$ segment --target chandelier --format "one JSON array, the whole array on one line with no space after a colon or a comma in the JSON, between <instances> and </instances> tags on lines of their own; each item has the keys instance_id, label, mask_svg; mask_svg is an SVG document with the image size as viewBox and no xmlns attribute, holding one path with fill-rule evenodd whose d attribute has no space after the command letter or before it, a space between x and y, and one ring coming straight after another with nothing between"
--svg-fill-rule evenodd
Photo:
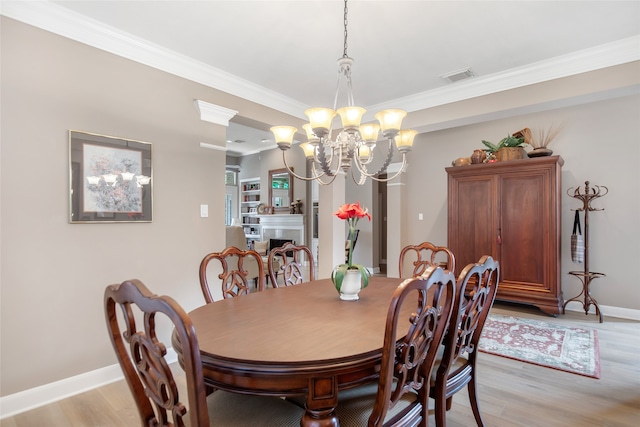
<instances>
[{"instance_id":1,"label":"chandelier","mask_svg":"<svg viewBox=\"0 0 640 427\"><path fill-rule=\"evenodd\" d=\"M270 128L278 147L282 150L285 167L296 178L307 181L315 180L322 185L331 184L338 174L351 172L354 182L359 185L363 185L367 177L377 181L389 181L396 177L406 169L406 153L411 150L414 137L418 132L414 130L401 130L401 123L407 112L397 109L389 109L378 112L374 117L379 122L360 124L366 109L354 105L351 76L351 67L355 61L347 55L347 0L344 0L344 54L338 61L338 80L333 109L319 107L306 109L305 114L310 121L303 126L308 140L300 145L307 159L312 159L311 177L305 177L295 174L286 161L286 151L291 147L294 136L298 129L292 126L275 126ZM384 138L379 141L388 144L386 157L376 172L369 171L374 157L374 149L378 143L380 132ZM393 158L396 148L402 155L402 165L393 176L384 178L379 177L387 173L387 169ZM347 106L336 110L342 78L346 80ZM333 140L333 121L336 116L340 116L342 127ZM358 179L354 170L357 169Z\"/></svg>"}]
</instances>

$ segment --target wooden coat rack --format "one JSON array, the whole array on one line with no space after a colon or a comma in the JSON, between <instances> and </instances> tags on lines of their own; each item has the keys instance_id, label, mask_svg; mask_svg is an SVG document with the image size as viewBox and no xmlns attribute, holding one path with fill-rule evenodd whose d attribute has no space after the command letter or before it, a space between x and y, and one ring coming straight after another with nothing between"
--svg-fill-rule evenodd
<instances>
[{"instance_id":1,"label":"wooden coat rack","mask_svg":"<svg viewBox=\"0 0 640 427\"><path fill-rule=\"evenodd\" d=\"M566 305L570 302L575 301L581 302L586 315L588 315L589 309L592 304L595 306L596 313L599 318L599 322L603 323L603 317L597 302L591 295L589 289L591 281L597 278L606 276L604 273L590 271L589 266L589 211L600 211L605 209L599 209L591 207L591 202L595 199L602 197L608 193L608 188L604 186L600 186L594 185L591 189L589 181L585 181L584 193L580 193L580 187L572 188L568 189L567 194L571 197L582 201L583 207L576 210L584 212L584 271L570 271L568 274L575 276L582 282L583 288L581 293L575 297L564 302L563 307L563 313L564 315Z\"/></svg>"}]
</instances>

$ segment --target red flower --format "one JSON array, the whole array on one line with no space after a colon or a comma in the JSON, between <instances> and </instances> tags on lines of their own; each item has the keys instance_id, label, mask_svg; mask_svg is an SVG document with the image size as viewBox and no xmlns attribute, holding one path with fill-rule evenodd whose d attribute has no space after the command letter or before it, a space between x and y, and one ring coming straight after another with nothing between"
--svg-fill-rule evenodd
<instances>
[{"instance_id":1,"label":"red flower","mask_svg":"<svg viewBox=\"0 0 640 427\"><path fill-rule=\"evenodd\" d=\"M367 217L371 222L371 216L366 208L362 209L359 202L353 203L347 203L341 206L334 214L339 218L347 221L349 228L349 239L350 245L348 249L348 254L347 263L341 266L345 270L349 268L356 267L364 271L364 267L355 265L352 263L353 247L352 247L357 223L360 218ZM343 279L339 279L340 284Z\"/></svg>"},{"instance_id":2,"label":"red flower","mask_svg":"<svg viewBox=\"0 0 640 427\"><path fill-rule=\"evenodd\" d=\"M345 220L349 220L355 218L359 219L365 217L367 217L371 222L371 216L368 212L368 209L363 209L359 202L353 203L347 203L341 206L334 214L339 218Z\"/></svg>"}]
</instances>

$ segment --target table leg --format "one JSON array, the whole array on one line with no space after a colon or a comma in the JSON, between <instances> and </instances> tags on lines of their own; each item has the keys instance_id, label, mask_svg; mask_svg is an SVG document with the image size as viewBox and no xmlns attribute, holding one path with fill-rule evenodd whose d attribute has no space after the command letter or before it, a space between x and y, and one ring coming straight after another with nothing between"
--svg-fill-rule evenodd
<instances>
[{"instance_id":1,"label":"table leg","mask_svg":"<svg viewBox=\"0 0 640 427\"><path fill-rule=\"evenodd\" d=\"M330 409L318 410L313 410L307 409L301 421L301 427L339 427L340 425L338 418L334 415L334 408L328 408Z\"/></svg>"},{"instance_id":2,"label":"table leg","mask_svg":"<svg viewBox=\"0 0 640 427\"><path fill-rule=\"evenodd\" d=\"M339 427L340 423L334 412L338 402L338 396L337 379L334 377L319 377L309 379L309 390L305 406L305 413L301 421L301 427Z\"/></svg>"}]
</instances>

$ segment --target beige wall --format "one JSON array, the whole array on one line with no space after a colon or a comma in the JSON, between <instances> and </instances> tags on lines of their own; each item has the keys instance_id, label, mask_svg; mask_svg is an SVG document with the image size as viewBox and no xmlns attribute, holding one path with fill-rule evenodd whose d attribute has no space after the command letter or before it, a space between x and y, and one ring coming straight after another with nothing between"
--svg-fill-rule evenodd
<instances>
[{"instance_id":1,"label":"beige wall","mask_svg":"<svg viewBox=\"0 0 640 427\"><path fill-rule=\"evenodd\" d=\"M7 395L114 364L116 360L106 332L102 303L104 286L132 278L141 279L154 292L171 295L188 310L204 303L198 280L199 260L215 246L224 242L224 151L199 148L199 142L225 146L225 127L201 121L192 101L199 99L230 108L251 117L258 109L250 103L168 74L2 17L1 28L2 69L1 116L1 338L1 396ZM153 223L93 224L68 224L68 129L72 129L146 141L153 143L154 217ZM270 120L289 121L289 116L263 109L262 114ZM199 205L209 204L209 218L199 218Z\"/></svg>"},{"instance_id":2,"label":"beige wall","mask_svg":"<svg viewBox=\"0 0 640 427\"><path fill-rule=\"evenodd\" d=\"M223 240L224 152L199 148L199 142L224 146L224 127L200 121L192 100L199 99L239 111L239 115L266 123L295 123L293 118L185 80L48 33L3 17L1 27L1 192L0 265L1 307L0 395L4 396L117 363L108 340L103 317L102 296L105 285L135 277L144 281L154 292L170 294L188 310L203 303L196 270L202 256ZM497 140L510 131L551 121L566 123L562 134L552 148L565 159L563 188L584 184L584 180L610 187L610 194L596 203L607 210L592 214L592 267L608 276L594 283L593 294L603 305L640 310L639 288L628 272L639 258L638 192L640 100L636 95L605 101L423 134L418 137L407 176L402 239L446 243L446 166L456 157L469 155L482 139ZM67 130L74 129L153 142L154 192L154 222L150 224L68 224L68 155ZM243 174L267 179L267 169L281 167L279 150L242 163ZM570 212L576 202L563 197L563 273L581 267L571 264L568 255ZM456 119L460 110L433 109L441 123ZM478 118L485 110L480 98L460 107L475 106L467 115ZM568 278L564 285L566 298L578 293L578 286ZM209 204L209 218L199 218L199 204ZM410 126L434 122L419 118L429 112L420 112ZM589 80L580 80L578 94L588 92ZM296 197L304 194L305 184L295 181ZM424 222L416 219L420 211L426 216ZM486 112L499 108L492 104Z\"/></svg>"},{"instance_id":3,"label":"beige wall","mask_svg":"<svg viewBox=\"0 0 640 427\"><path fill-rule=\"evenodd\" d=\"M640 196L636 188L640 182L640 96L633 95L615 99L455 128L419 135L411 155L411 162L407 174L407 188L410 195L406 208L412 244L427 240L442 245L447 244L447 175L445 170L454 158L470 156L474 149L483 148L481 139L497 142L508 133L527 127L534 129L550 124L563 125L562 131L549 148L565 160L562 175L562 282L565 300L578 295L582 289L579 280L568 275L567 271L582 270L584 265L571 263L570 255L570 238L573 220L573 209L581 207L581 202L566 195L567 188L579 186L584 190L584 181L608 187L610 194L593 202L593 206L606 210L590 213L590 267L592 271L604 272L607 276L592 283L592 295L601 305L640 310L640 288L635 280L630 278L629 271L640 259L640 220ZM581 304L573 303L569 306L579 310ZM424 213L424 221L417 220L420 212Z\"/></svg>"}]
</instances>

